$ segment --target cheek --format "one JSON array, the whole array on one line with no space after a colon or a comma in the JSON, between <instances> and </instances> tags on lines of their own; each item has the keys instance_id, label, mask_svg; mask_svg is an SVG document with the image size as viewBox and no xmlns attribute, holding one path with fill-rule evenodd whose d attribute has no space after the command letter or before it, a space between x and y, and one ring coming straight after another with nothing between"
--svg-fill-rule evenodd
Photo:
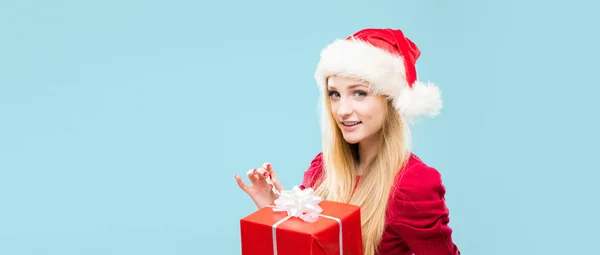
<instances>
[{"instance_id":1,"label":"cheek","mask_svg":"<svg viewBox=\"0 0 600 255\"><path fill-rule=\"evenodd\" d=\"M383 106L379 104L375 103L371 105L369 106L371 107L366 107L363 111L363 115L366 120L368 120L370 129L371 128L378 129L382 127L386 118L384 106Z\"/></svg>"},{"instance_id":2,"label":"cheek","mask_svg":"<svg viewBox=\"0 0 600 255\"><path fill-rule=\"evenodd\" d=\"M362 115L369 119L377 121L385 117L385 105L382 105L382 103L378 101L374 100L370 100L367 102L362 103L359 108Z\"/></svg>"},{"instance_id":3,"label":"cheek","mask_svg":"<svg viewBox=\"0 0 600 255\"><path fill-rule=\"evenodd\" d=\"M337 105L335 103L331 102L330 101L329 106L330 112L335 113L337 110Z\"/></svg>"}]
</instances>

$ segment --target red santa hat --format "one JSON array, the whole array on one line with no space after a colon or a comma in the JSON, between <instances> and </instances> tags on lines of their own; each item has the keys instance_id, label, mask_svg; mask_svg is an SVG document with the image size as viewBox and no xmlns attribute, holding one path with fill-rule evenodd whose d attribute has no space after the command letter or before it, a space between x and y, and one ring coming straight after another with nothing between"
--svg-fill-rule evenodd
<instances>
[{"instance_id":1,"label":"red santa hat","mask_svg":"<svg viewBox=\"0 0 600 255\"><path fill-rule=\"evenodd\" d=\"M326 86L326 81L329 76L336 75L358 79L370 83L376 93L386 95L390 97L398 113L409 118L420 116L434 117L439 114L442 107L441 95L438 87L431 83L425 83L418 81L415 66L416 61L420 55L420 51L412 41L405 37L401 30L369 28L359 31L345 39L336 40L325 48L321 53L315 76L319 86Z\"/></svg>"}]
</instances>

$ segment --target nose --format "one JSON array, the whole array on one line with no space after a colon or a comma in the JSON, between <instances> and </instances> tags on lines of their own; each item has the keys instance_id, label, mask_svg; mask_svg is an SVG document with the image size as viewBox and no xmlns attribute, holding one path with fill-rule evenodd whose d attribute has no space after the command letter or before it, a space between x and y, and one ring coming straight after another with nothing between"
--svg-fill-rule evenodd
<instances>
[{"instance_id":1,"label":"nose","mask_svg":"<svg viewBox=\"0 0 600 255\"><path fill-rule=\"evenodd\" d=\"M352 112L352 107L351 102L348 101L350 100L342 99L338 102L338 105L336 113L339 117L345 117L349 116Z\"/></svg>"}]
</instances>

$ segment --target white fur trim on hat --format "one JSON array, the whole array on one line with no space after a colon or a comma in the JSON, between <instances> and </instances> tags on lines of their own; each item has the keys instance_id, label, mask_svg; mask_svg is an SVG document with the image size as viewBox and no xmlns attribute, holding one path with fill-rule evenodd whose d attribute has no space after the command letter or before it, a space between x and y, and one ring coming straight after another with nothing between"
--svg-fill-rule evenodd
<instances>
[{"instance_id":1,"label":"white fur trim on hat","mask_svg":"<svg viewBox=\"0 0 600 255\"><path fill-rule=\"evenodd\" d=\"M401 56L397 56L363 41L355 39L342 40L340 39L327 46L321 53L315 76L318 84L322 89L326 85L326 81L329 76L335 75L352 78L368 82L372 85L375 93L386 95L392 99L397 111L407 117L426 116L433 117L439 114L442 104L440 89L432 83L425 84L417 80L411 89L406 81L404 62Z\"/></svg>"}]
</instances>

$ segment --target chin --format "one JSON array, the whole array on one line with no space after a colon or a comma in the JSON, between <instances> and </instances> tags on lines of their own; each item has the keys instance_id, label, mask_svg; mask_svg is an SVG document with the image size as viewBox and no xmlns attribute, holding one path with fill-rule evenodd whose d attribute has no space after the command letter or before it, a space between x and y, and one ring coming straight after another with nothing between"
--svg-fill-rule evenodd
<instances>
[{"instance_id":1,"label":"chin","mask_svg":"<svg viewBox=\"0 0 600 255\"><path fill-rule=\"evenodd\" d=\"M345 136L347 135L343 136L345 141L350 144L357 144L362 140L362 136L348 135L349 136Z\"/></svg>"}]
</instances>

